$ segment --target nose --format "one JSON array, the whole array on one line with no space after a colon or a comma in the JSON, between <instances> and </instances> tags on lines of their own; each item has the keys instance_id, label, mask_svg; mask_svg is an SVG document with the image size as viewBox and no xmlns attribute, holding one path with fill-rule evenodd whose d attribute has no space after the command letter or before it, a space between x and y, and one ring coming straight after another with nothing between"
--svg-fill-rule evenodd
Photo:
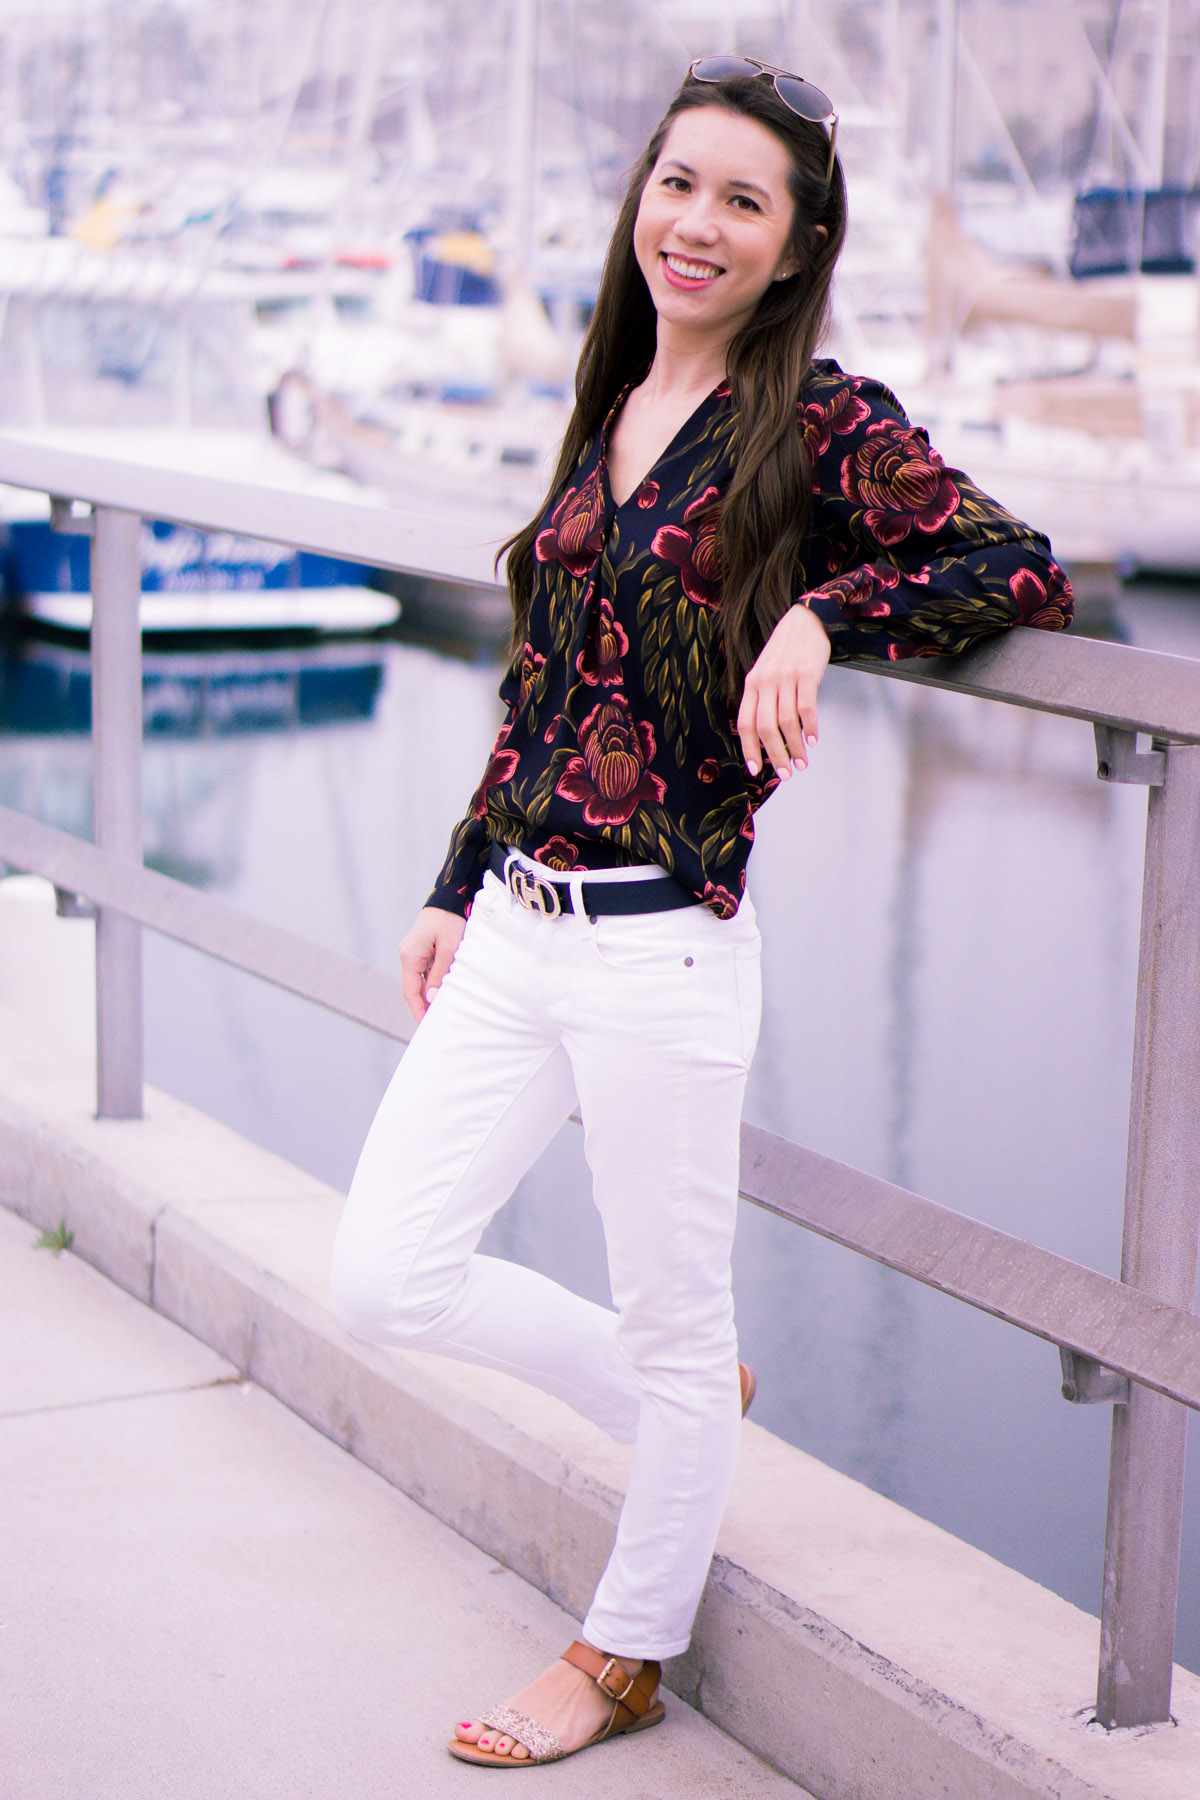
<instances>
[{"instance_id":1,"label":"nose","mask_svg":"<svg viewBox=\"0 0 1200 1800\"><path fill-rule=\"evenodd\" d=\"M687 196L676 217L675 227L678 234L692 243L710 245L715 241L718 234L718 227L713 204L708 197L700 193L694 193Z\"/></svg>"}]
</instances>

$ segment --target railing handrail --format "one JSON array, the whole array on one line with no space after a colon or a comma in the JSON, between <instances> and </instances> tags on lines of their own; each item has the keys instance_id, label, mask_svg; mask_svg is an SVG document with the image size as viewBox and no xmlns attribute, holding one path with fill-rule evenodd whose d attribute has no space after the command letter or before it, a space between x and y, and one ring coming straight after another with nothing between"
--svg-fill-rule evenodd
<instances>
[{"instance_id":1,"label":"railing handrail","mask_svg":"<svg viewBox=\"0 0 1200 1800\"><path fill-rule=\"evenodd\" d=\"M1088 721L1096 727L1099 776L1146 784L1149 794L1121 1277L1118 1282L748 1125L742 1131L742 1193L760 1205L1063 1347L1066 1398L1114 1401L1097 1712L1105 1726L1140 1725L1168 1719L1181 1540L1187 1409L1200 1401L1200 1321L1193 1312L1200 1226L1200 1171L1194 1119L1200 1108L1200 943L1200 663L1116 645L1017 630L981 644L960 658L863 665L873 672ZM96 846L0 809L0 854L97 899L97 1090L100 1115L128 1119L142 1114L140 924L160 930L381 1030L403 1037L395 980L141 867L139 517L275 540L452 582L490 580L490 551L454 521L130 464L12 434L0 435L0 480L90 503ZM1137 732L1149 734L1158 748L1138 754Z\"/></svg>"},{"instance_id":2,"label":"railing handrail","mask_svg":"<svg viewBox=\"0 0 1200 1800\"><path fill-rule=\"evenodd\" d=\"M35 433L0 432L0 483L202 530L228 532L364 564L475 585L495 586L494 559L502 537L488 539L452 511L424 505L420 511L346 499L271 484L183 471L54 443Z\"/></svg>"},{"instance_id":3,"label":"railing handrail","mask_svg":"<svg viewBox=\"0 0 1200 1800\"><path fill-rule=\"evenodd\" d=\"M1091 1359L1180 1403L1200 1411L1200 1317L1153 1301L1126 1284L758 1127L742 1127L741 1197L1038 1337ZM5 860L72 893L399 1042L408 1042L413 1029L399 978L270 923L153 870L138 867L77 837L0 805L0 848Z\"/></svg>"},{"instance_id":4,"label":"railing handrail","mask_svg":"<svg viewBox=\"0 0 1200 1800\"><path fill-rule=\"evenodd\" d=\"M500 538L485 539L458 515L352 501L153 466L53 443L36 433L0 433L0 479L2 483L203 530L228 531L383 568L450 581L495 586L493 563ZM923 657L856 665L878 674L1185 743L1200 742L1200 662L1185 658L1077 636L1017 631L989 640L961 657Z\"/></svg>"}]
</instances>

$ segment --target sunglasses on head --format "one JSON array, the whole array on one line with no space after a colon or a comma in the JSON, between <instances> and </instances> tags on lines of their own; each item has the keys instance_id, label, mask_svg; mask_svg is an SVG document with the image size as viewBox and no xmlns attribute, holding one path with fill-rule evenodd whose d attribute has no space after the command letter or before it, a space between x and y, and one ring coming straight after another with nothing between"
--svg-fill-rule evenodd
<instances>
[{"instance_id":1,"label":"sunglasses on head","mask_svg":"<svg viewBox=\"0 0 1200 1800\"><path fill-rule=\"evenodd\" d=\"M829 157L825 178L827 186L832 174L836 143L838 116L826 94L805 78L748 57L731 55L700 58L690 65L687 78L700 83L720 84L727 81L765 76L769 78L779 99L794 114L803 120L825 126L829 140Z\"/></svg>"}]
</instances>

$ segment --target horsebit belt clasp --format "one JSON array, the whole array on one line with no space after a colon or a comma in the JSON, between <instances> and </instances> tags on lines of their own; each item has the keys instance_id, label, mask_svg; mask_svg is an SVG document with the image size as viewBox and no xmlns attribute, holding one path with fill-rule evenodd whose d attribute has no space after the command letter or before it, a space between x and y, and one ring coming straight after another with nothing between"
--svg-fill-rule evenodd
<instances>
[{"instance_id":1,"label":"horsebit belt clasp","mask_svg":"<svg viewBox=\"0 0 1200 1800\"><path fill-rule=\"evenodd\" d=\"M510 860L505 868L505 883L513 897L528 911L538 913L547 918L560 916L562 909L559 891L551 881Z\"/></svg>"}]
</instances>

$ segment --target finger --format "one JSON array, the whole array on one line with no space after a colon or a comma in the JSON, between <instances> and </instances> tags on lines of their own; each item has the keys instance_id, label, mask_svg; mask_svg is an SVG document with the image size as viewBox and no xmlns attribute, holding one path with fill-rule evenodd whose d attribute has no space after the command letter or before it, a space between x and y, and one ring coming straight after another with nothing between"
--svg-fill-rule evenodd
<instances>
[{"instance_id":1,"label":"finger","mask_svg":"<svg viewBox=\"0 0 1200 1800\"><path fill-rule=\"evenodd\" d=\"M786 779L791 774L791 754L780 730L778 716L778 702L776 694L773 690L769 696L765 694L760 702L756 723L757 731L767 756L781 779Z\"/></svg>"},{"instance_id":2,"label":"finger","mask_svg":"<svg viewBox=\"0 0 1200 1800\"><path fill-rule=\"evenodd\" d=\"M755 725L758 701L755 689L747 684L738 713L737 729L743 756L749 773L753 776L757 775L761 766L762 748Z\"/></svg>"},{"instance_id":3,"label":"finger","mask_svg":"<svg viewBox=\"0 0 1200 1800\"><path fill-rule=\"evenodd\" d=\"M817 701L816 691L812 691L811 695L801 694L799 698L799 718L806 746L817 743L819 736Z\"/></svg>"},{"instance_id":4,"label":"finger","mask_svg":"<svg viewBox=\"0 0 1200 1800\"><path fill-rule=\"evenodd\" d=\"M802 722L802 706L796 686L792 684L786 691L786 699L782 689L779 698L779 727L787 749L791 765L795 770L807 767L808 753L805 734Z\"/></svg>"},{"instance_id":5,"label":"finger","mask_svg":"<svg viewBox=\"0 0 1200 1800\"><path fill-rule=\"evenodd\" d=\"M431 1000L438 990L453 961L455 950L443 943L436 946L433 960L428 970L425 981L426 1000Z\"/></svg>"},{"instance_id":6,"label":"finger","mask_svg":"<svg viewBox=\"0 0 1200 1800\"><path fill-rule=\"evenodd\" d=\"M428 1007L425 990L426 960L413 954L401 951L402 985L405 1001L416 1022L420 1021Z\"/></svg>"}]
</instances>

